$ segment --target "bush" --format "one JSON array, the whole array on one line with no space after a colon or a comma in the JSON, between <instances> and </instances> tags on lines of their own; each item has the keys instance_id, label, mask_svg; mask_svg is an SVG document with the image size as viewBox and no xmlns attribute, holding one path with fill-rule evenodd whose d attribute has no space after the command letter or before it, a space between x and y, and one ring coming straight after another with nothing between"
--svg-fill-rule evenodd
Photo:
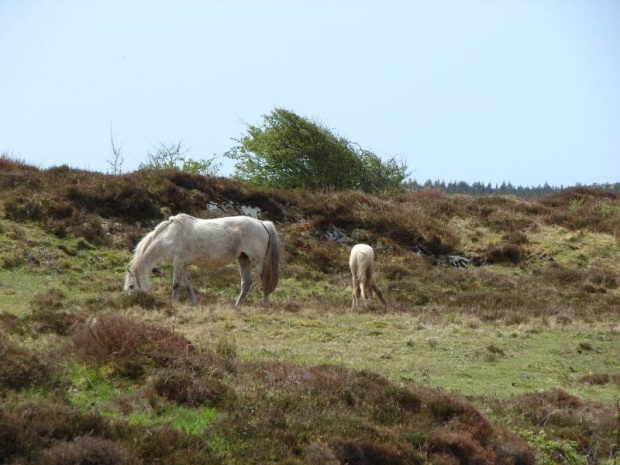
<instances>
[{"instance_id":1,"label":"bush","mask_svg":"<svg viewBox=\"0 0 620 465\"><path fill-rule=\"evenodd\" d=\"M475 440L467 432L446 431L442 431L435 434L430 441L430 450L436 454L441 455L448 455L456 458L460 464L466 464L473 463L483 465L491 465L495 463L495 456L493 452L485 450L480 443Z\"/></svg>"},{"instance_id":2,"label":"bush","mask_svg":"<svg viewBox=\"0 0 620 465\"><path fill-rule=\"evenodd\" d=\"M0 387L11 389L18 390L41 384L48 381L51 373L47 364L41 361L39 357L32 351L17 344L12 342L4 332L0 331L0 354L2 354L2 363L0 363Z\"/></svg>"},{"instance_id":3,"label":"bush","mask_svg":"<svg viewBox=\"0 0 620 465\"><path fill-rule=\"evenodd\" d=\"M380 465L398 465L424 463L424 460L420 456L404 457L401 451L395 448L379 444L375 442L366 442L346 440L335 440L330 443L331 449L341 464Z\"/></svg>"},{"instance_id":4,"label":"bush","mask_svg":"<svg viewBox=\"0 0 620 465\"><path fill-rule=\"evenodd\" d=\"M187 371L177 370L175 371L166 371L160 374L154 382L154 386L157 393L169 400L185 405L192 406L205 406L216 407L221 406L228 400L230 400L232 395L228 387L219 381L209 377L201 378L197 378Z\"/></svg>"},{"instance_id":5,"label":"bush","mask_svg":"<svg viewBox=\"0 0 620 465\"><path fill-rule=\"evenodd\" d=\"M151 360L158 365L165 366L185 362L194 350L192 344L186 339L172 330L160 325L140 322L131 318L112 314L105 314L98 317L93 321L82 326L71 338L72 345L81 357L90 358L102 362L117 361L134 358Z\"/></svg>"},{"instance_id":6,"label":"bush","mask_svg":"<svg viewBox=\"0 0 620 465\"><path fill-rule=\"evenodd\" d=\"M110 439L117 439L123 432L117 431L105 420L98 414L92 413L83 414L65 405L57 404L45 401L40 402L0 405L0 463L49 463L45 461L34 460L30 462L14 460L19 457L34 459L41 457L41 450L71 441L82 436L104 437ZM58 448L53 454L54 459L61 459ZM77 441L88 449L89 441ZM72 448L72 454L77 452L76 448ZM100 463L87 461L78 463ZM106 440L107 445L113 445Z\"/></svg>"},{"instance_id":7,"label":"bush","mask_svg":"<svg viewBox=\"0 0 620 465\"><path fill-rule=\"evenodd\" d=\"M5 202L4 206L5 214L5 218L19 222L32 221L41 221L44 217L45 207L47 200L38 195L29 195L27 196L17 195Z\"/></svg>"},{"instance_id":8,"label":"bush","mask_svg":"<svg viewBox=\"0 0 620 465\"><path fill-rule=\"evenodd\" d=\"M105 439L87 436L83 436L70 441L60 441L56 442L48 449L42 453L42 462L49 465L85 465L89 464L106 465L124 465L139 464L138 460L116 442Z\"/></svg>"},{"instance_id":9,"label":"bush","mask_svg":"<svg viewBox=\"0 0 620 465\"><path fill-rule=\"evenodd\" d=\"M524 250L519 245L509 244L501 244L489 247L486 254L486 259L488 263L497 264L506 264L506 263L515 265L520 263L524 257Z\"/></svg>"},{"instance_id":10,"label":"bush","mask_svg":"<svg viewBox=\"0 0 620 465\"><path fill-rule=\"evenodd\" d=\"M63 301L65 297L64 293L58 289L51 289L46 291L36 294L31 301L31 307L36 310L57 310L63 308Z\"/></svg>"}]
</instances>

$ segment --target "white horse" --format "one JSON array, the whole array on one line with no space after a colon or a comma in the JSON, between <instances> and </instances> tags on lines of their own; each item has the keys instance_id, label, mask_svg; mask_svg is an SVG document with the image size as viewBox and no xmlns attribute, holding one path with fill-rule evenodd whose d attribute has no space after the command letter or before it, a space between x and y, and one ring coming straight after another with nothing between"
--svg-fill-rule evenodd
<instances>
[{"instance_id":1,"label":"white horse","mask_svg":"<svg viewBox=\"0 0 620 465\"><path fill-rule=\"evenodd\" d=\"M373 290L384 306L388 306L380 290L373 280L373 274L374 252L371 246L364 244L357 244L352 248L349 261L349 264L352 275L353 285L353 295L352 308L357 307L360 296L367 301L371 301L373 294Z\"/></svg>"},{"instance_id":2,"label":"white horse","mask_svg":"<svg viewBox=\"0 0 620 465\"><path fill-rule=\"evenodd\" d=\"M149 276L152 269L162 260L172 261L174 267L172 301L177 298L179 288L182 282L188 290L190 303L196 306L197 300L189 278L188 266L192 263L202 264L210 268L221 268L236 259L239 264L241 279L241 291L236 302L237 307L243 303L251 284L251 264L254 265L262 281L263 295L262 302L267 305L269 295L277 287L281 252L279 237L273 223L242 216L227 217L215 219L199 219L183 213L162 222L138 243L126 274L124 288L126 292L149 291Z\"/></svg>"}]
</instances>

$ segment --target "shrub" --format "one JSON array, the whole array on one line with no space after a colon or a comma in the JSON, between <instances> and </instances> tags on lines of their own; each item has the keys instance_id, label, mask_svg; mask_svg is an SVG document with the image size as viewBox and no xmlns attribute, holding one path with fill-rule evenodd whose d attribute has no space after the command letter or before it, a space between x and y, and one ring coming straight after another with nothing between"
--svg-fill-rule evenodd
<instances>
[{"instance_id":1,"label":"shrub","mask_svg":"<svg viewBox=\"0 0 620 465\"><path fill-rule=\"evenodd\" d=\"M70 187L66 194L68 199L72 201L75 205L87 212L95 213L102 217L111 218L121 218L132 222L156 219L161 219L161 212L149 190L135 174L116 176L112 181L104 185L82 186Z\"/></svg>"},{"instance_id":2,"label":"shrub","mask_svg":"<svg viewBox=\"0 0 620 465\"><path fill-rule=\"evenodd\" d=\"M47 309L51 310L55 310L59 309L63 307L63 300L65 299L65 295L60 289L49 289L49 290L38 293L32 298L31 303L31 307L36 310L43 310Z\"/></svg>"},{"instance_id":3,"label":"shrub","mask_svg":"<svg viewBox=\"0 0 620 465\"><path fill-rule=\"evenodd\" d=\"M124 465L139 464L138 460L134 457L124 448L116 442L106 439L98 438L87 436L82 436L70 441L57 441L48 449L42 453L42 462L51 465L84 465L88 464L109 465Z\"/></svg>"},{"instance_id":4,"label":"shrub","mask_svg":"<svg viewBox=\"0 0 620 465\"><path fill-rule=\"evenodd\" d=\"M499 264L504 264L506 263L515 265L520 263L524 257L524 250L519 245L511 244L502 244L498 245L490 246L486 253L486 259L488 263Z\"/></svg>"},{"instance_id":5,"label":"shrub","mask_svg":"<svg viewBox=\"0 0 620 465\"><path fill-rule=\"evenodd\" d=\"M330 447L337 459L343 464L376 465L394 465L424 463L420 456L410 461L411 457L404 457L401 451L395 448L378 444L375 442L368 442L345 440L334 440L330 442Z\"/></svg>"},{"instance_id":6,"label":"shrub","mask_svg":"<svg viewBox=\"0 0 620 465\"><path fill-rule=\"evenodd\" d=\"M488 451L478 442L471 437L471 435L465 432L447 431L441 431L433 436L430 441L430 450L436 454L441 455L447 455L455 457L460 464L466 464L473 463L483 465L490 465L495 463L495 455L492 451Z\"/></svg>"},{"instance_id":7,"label":"shrub","mask_svg":"<svg viewBox=\"0 0 620 465\"><path fill-rule=\"evenodd\" d=\"M592 269L588 273L588 281L596 285L601 286L607 289L618 289L620 286L620 273L605 268L600 267Z\"/></svg>"},{"instance_id":8,"label":"shrub","mask_svg":"<svg viewBox=\"0 0 620 465\"><path fill-rule=\"evenodd\" d=\"M538 448L555 443L562 446L567 446L574 452L578 451L583 459L590 457L597 460L610 457L614 449L614 438L608 432L617 430L618 422L614 406L593 401L583 400L560 389L538 393L533 393L516 396L509 402L517 412L522 414L524 419L532 425L528 429L532 437L527 440ZM575 444L579 444L579 449L574 449ZM537 444L538 438L543 442ZM544 430L540 430L542 424Z\"/></svg>"},{"instance_id":9,"label":"shrub","mask_svg":"<svg viewBox=\"0 0 620 465\"><path fill-rule=\"evenodd\" d=\"M8 219L19 222L32 221L41 221L44 217L46 200L38 195L18 195L8 200L4 204L5 217Z\"/></svg>"},{"instance_id":10,"label":"shrub","mask_svg":"<svg viewBox=\"0 0 620 465\"><path fill-rule=\"evenodd\" d=\"M152 293L142 292L138 292L134 293L124 293L109 303L113 308L122 309L126 309L134 306L138 306L146 310L150 310L167 308L171 307L169 299L164 299Z\"/></svg>"},{"instance_id":11,"label":"shrub","mask_svg":"<svg viewBox=\"0 0 620 465\"><path fill-rule=\"evenodd\" d=\"M34 322L37 326L37 331L44 333L49 333L49 332L64 336L68 335L76 325L85 321L85 317L81 315L69 312L59 311L51 309L35 309L28 318L28 320Z\"/></svg>"},{"instance_id":12,"label":"shrub","mask_svg":"<svg viewBox=\"0 0 620 465\"><path fill-rule=\"evenodd\" d=\"M598 232L615 234L620 226L620 215L614 214L620 206L620 196L616 193L605 190L579 187L565 190L540 200L541 204L551 207L550 213L545 216L545 221L549 224L556 224L572 230L588 230Z\"/></svg>"},{"instance_id":13,"label":"shrub","mask_svg":"<svg viewBox=\"0 0 620 465\"><path fill-rule=\"evenodd\" d=\"M541 276L543 280L553 284L564 286L576 286L584 281L586 276L582 270L567 267L563 265L555 263L551 263L550 265L544 268L541 272Z\"/></svg>"},{"instance_id":14,"label":"shrub","mask_svg":"<svg viewBox=\"0 0 620 465\"><path fill-rule=\"evenodd\" d=\"M71 338L72 345L80 356L104 362L119 360L136 357L150 360L161 366L184 362L194 350L192 344L186 339L172 330L160 325L140 322L131 318L112 314L105 314L98 317L93 321L82 326Z\"/></svg>"},{"instance_id":15,"label":"shrub","mask_svg":"<svg viewBox=\"0 0 620 465\"><path fill-rule=\"evenodd\" d=\"M187 371L179 370L162 372L154 381L154 386L157 393L167 399L184 405L193 406L207 406L214 407L222 405L231 398L231 393L228 387L219 381L209 377L201 378L197 378Z\"/></svg>"},{"instance_id":16,"label":"shrub","mask_svg":"<svg viewBox=\"0 0 620 465\"><path fill-rule=\"evenodd\" d=\"M593 385L605 385L611 383L620 386L620 375L598 374L593 374L589 375L586 375L581 378L582 382Z\"/></svg>"},{"instance_id":17,"label":"shrub","mask_svg":"<svg viewBox=\"0 0 620 465\"><path fill-rule=\"evenodd\" d=\"M122 430L118 432L107 423L99 414L93 413L83 414L65 405L57 404L45 401L38 402L0 405L0 463L49 463L45 461L26 461L27 458L39 458L42 449L83 436L104 437L111 439L115 439L123 434ZM100 463L87 461L77 463ZM14 460L21 457L25 460Z\"/></svg>"},{"instance_id":18,"label":"shrub","mask_svg":"<svg viewBox=\"0 0 620 465\"><path fill-rule=\"evenodd\" d=\"M18 390L41 384L48 381L51 373L47 364L42 361L34 352L15 343L10 340L7 335L0 331L0 354L2 354L2 363L0 363L0 387L11 389Z\"/></svg>"},{"instance_id":19,"label":"shrub","mask_svg":"<svg viewBox=\"0 0 620 465\"><path fill-rule=\"evenodd\" d=\"M18 158L14 156L10 153L6 151L0 154L0 172L4 173L12 171L39 171L35 166L29 165L22 159Z\"/></svg>"}]
</instances>

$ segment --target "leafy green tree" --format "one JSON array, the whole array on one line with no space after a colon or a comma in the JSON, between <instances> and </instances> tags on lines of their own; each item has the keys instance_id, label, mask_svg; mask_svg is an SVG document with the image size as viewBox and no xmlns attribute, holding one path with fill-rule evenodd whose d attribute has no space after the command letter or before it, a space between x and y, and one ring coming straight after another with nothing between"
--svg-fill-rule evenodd
<instances>
[{"instance_id":1,"label":"leafy green tree","mask_svg":"<svg viewBox=\"0 0 620 465\"><path fill-rule=\"evenodd\" d=\"M245 135L238 139L233 139L239 144L224 155L236 161L236 177L259 186L275 188L332 188L337 190L358 189L368 192L380 192L401 190L403 180L408 176L406 164L393 158L384 162L375 154L346 139L336 135L326 127L283 109L275 109L268 115L263 115L263 124L259 126L250 125Z\"/></svg>"}]
</instances>

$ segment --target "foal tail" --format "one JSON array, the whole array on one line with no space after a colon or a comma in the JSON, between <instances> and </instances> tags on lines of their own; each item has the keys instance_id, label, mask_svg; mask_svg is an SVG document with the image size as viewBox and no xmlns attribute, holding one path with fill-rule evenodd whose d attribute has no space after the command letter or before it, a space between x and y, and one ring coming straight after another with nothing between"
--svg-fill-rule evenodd
<instances>
[{"instance_id":1,"label":"foal tail","mask_svg":"<svg viewBox=\"0 0 620 465\"><path fill-rule=\"evenodd\" d=\"M278 283L281 257L281 246L278 234L273 223L269 221L262 221L262 223L269 235L269 240L265 257L263 269L261 277L264 295L268 295L274 291Z\"/></svg>"}]
</instances>

